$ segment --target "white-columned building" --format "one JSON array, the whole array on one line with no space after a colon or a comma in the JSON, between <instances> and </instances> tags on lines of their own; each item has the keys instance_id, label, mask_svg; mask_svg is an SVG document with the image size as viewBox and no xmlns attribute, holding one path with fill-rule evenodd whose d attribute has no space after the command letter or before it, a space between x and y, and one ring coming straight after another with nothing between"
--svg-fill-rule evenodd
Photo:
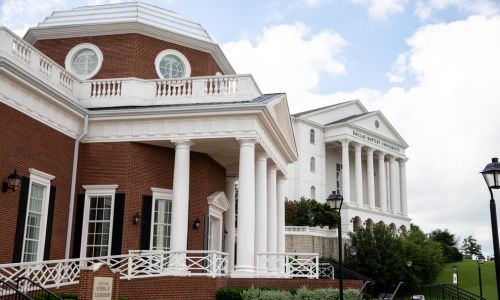
<instances>
[{"instance_id":1,"label":"white-columned building","mask_svg":"<svg viewBox=\"0 0 500 300\"><path fill-rule=\"evenodd\" d=\"M368 111L358 99L291 115L299 157L298 161L290 166L289 171L288 200L297 200L302 197L323 202L333 190L345 197L342 211L343 235L360 226L371 226L377 223L383 223L388 226L395 232L409 229L410 221L407 205L406 166L407 157L405 153L408 145L380 111Z\"/></svg>"}]
</instances>

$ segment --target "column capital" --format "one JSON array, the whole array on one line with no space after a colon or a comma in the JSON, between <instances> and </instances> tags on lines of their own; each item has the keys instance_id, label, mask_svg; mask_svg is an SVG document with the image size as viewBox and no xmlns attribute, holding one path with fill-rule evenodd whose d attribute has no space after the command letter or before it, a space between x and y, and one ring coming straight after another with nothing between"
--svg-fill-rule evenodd
<instances>
[{"instance_id":1,"label":"column capital","mask_svg":"<svg viewBox=\"0 0 500 300\"><path fill-rule=\"evenodd\" d=\"M358 152L360 152L362 148L364 145L358 142L353 142L354 148L355 146L355 151Z\"/></svg>"},{"instance_id":2,"label":"column capital","mask_svg":"<svg viewBox=\"0 0 500 300\"><path fill-rule=\"evenodd\" d=\"M237 180L238 182L238 177L234 176L226 176L226 183L232 183L234 184Z\"/></svg>"},{"instance_id":3,"label":"column capital","mask_svg":"<svg viewBox=\"0 0 500 300\"><path fill-rule=\"evenodd\" d=\"M396 161L396 157L391 155L389 156L389 160L391 163L395 163Z\"/></svg>"},{"instance_id":4,"label":"column capital","mask_svg":"<svg viewBox=\"0 0 500 300\"><path fill-rule=\"evenodd\" d=\"M381 151L377 151L377 157L380 159L384 159L384 158L386 154L386 153Z\"/></svg>"},{"instance_id":5,"label":"column capital","mask_svg":"<svg viewBox=\"0 0 500 300\"><path fill-rule=\"evenodd\" d=\"M369 155L373 156L375 149L368 147L367 147L366 151L367 155Z\"/></svg>"},{"instance_id":6,"label":"column capital","mask_svg":"<svg viewBox=\"0 0 500 300\"><path fill-rule=\"evenodd\" d=\"M269 165L268 166L268 172L276 172L280 169L276 166L277 165L271 164Z\"/></svg>"},{"instance_id":7,"label":"column capital","mask_svg":"<svg viewBox=\"0 0 500 300\"><path fill-rule=\"evenodd\" d=\"M190 147L194 145L194 142L192 140L188 139L173 139L169 140L174 144L175 144L176 148L179 147Z\"/></svg>"},{"instance_id":8,"label":"column capital","mask_svg":"<svg viewBox=\"0 0 500 300\"><path fill-rule=\"evenodd\" d=\"M341 143L343 147L345 147L349 145L350 140L348 139L343 139L339 140Z\"/></svg>"},{"instance_id":9,"label":"column capital","mask_svg":"<svg viewBox=\"0 0 500 300\"><path fill-rule=\"evenodd\" d=\"M257 143L257 139L255 138L236 138L237 141L242 145L251 145L249 144L253 145Z\"/></svg>"},{"instance_id":10,"label":"column capital","mask_svg":"<svg viewBox=\"0 0 500 300\"><path fill-rule=\"evenodd\" d=\"M263 152L259 152L255 154L256 159L259 160L267 160L269 156L268 157L267 153Z\"/></svg>"},{"instance_id":11,"label":"column capital","mask_svg":"<svg viewBox=\"0 0 500 300\"><path fill-rule=\"evenodd\" d=\"M400 166L405 166L405 165L408 160L408 158L399 158L398 161Z\"/></svg>"},{"instance_id":12,"label":"column capital","mask_svg":"<svg viewBox=\"0 0 500 300\"><path fill-rule=\"evenodd\" d=\"M287 179L287 177L283 175L277 175L277 181L280 182L284 183Z\"/></svg>"}]
</instances>

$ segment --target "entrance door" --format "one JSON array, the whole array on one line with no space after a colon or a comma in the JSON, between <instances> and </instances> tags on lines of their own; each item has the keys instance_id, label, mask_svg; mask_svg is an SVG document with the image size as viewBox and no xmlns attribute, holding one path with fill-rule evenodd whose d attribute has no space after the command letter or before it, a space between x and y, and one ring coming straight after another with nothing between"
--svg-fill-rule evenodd
<instances>
[{"instance_id":1,"label":"entrance door","mask_svg":"<svg viewBox=\"0 0 500 300\"><path fill-rule=\"evenodd\" d=\"M221 251L222 249L222 224L221 219L214 216L210 216L209 219L209 235L208 239L209 241L209 245L208 249L210 250L214 250Z\"/></svg>"}]
</instances>

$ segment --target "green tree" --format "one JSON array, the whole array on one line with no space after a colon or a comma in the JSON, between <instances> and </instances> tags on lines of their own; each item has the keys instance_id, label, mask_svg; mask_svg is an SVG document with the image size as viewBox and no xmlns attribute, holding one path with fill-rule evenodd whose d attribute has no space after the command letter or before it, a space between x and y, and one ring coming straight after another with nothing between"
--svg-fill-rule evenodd
<instances>
[{"instance_id":1,"label":"green tree","mask_svg":"<svg viewBox=\"0 0 500 300\"><path fill-rule=\"evenodd\" d=\"M456 236L447 230L449 229L440 230L442 229L437 229L432 231L429 235L431 239L439 243L440 243L445 261L446 263L453 262L462 261L464 256L460 252L457 246L458 240L454 237Z\"/></svg>"},{"instance_id":2,"label":"green tree","mask_svg":"<svg viewBox=\"0 0 500 300\"><path fill-rule=\"evenodd\" d=\"M320 203L314 200L302 198L299 200L285 202L285 222L287 226L308 226L312 227L319 226L331 226L337 223L337 214L329 207L327 203Z\"/></svg>"},{"instance_id":3,"label":"green tree","mask_svg":"<svg viewBox=\"0 0 500 300\"><path fill-rule=\"evenodd\" d=\"M443 258L440 244L430 239L422 232L418 226L412 225L408 233L398 236L394 235L389 228L382 224L377 224L371 229L361 228L350 234L351 239L351 243L350 247L356 247L356 256L351 255L351 251L346 251L346 265L350 268L359 273L364 274L374 279L381 290L388 290L401 281L406 282L411 288L417 288L424 284L433 282L443 265ZM410 260L412 262L411 267L407 267Z\"/></svg>"},{"instance_id":4,"label":"green tree","mask_svg":"<svg viewBox=\"0 0 500 300\"><path fill-rule=\"evenodd\" d=\"M470 235L463 240L462 249L463 254L468 257L470 257L473 255L477 255L481 254L481 251L482 247L477 242L477 240Z\"/></svg>"}]
</instances>

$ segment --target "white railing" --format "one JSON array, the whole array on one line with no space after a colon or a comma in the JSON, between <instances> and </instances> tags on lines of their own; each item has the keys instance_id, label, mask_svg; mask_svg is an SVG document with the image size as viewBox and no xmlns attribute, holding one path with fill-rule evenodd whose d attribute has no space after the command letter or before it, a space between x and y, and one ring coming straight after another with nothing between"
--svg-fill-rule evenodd
<instances>
[{"instance_id":1,"label":"white railing","mask_svg":"<svg viewBox=\"0 0 500 300\"><path fill-rule=\"evenodd\" d=\"M227 253L216 251L203 251L192 250L188 251L132 251L128 254L93 258L70 259L23 263L5 264L0 264L0 278L7 283L12 283L15 287L16 279L20 277L26 277L46 288L52 288L79 283L80 271L81 267L92 267L98 263L103 263L118 271L121 279L128 279L164 276L194 276L217 277L227 276L227 270L228 262ZM26 285L25 289L33 288ZM0 290L0 294L5 291Z\"/></svg>"},{"instance_id":2,"label":"white railing","mask_svg":"<svg viewBox=\"0 0 500 300\"><path fill-rule=\"evenodd\" d=\"M44 79L45 83L62 92L75 101L87 107L98 107L128 105L138 105L183 104L187 103L237 101L251 100L262 95L252 76L247 74L239 75L222 75L198 77L170 80L156 79L146 80L135 78L113 78L98 80L81 80L59 65L40 51L20 38L8 29L0 26L0 57L5 57L30 74L38 74Z\"/></svg>"},{"instance_id":3,"label":"white railing","mask_svg":"<svg viewBox=\"0 0 500 300\"><path fill-rule=\"evenodd\" d=\"M300 226L286 226L285 229L285 234L290 235L312 235L326 237L337 237L337 229L335 228L331 229L327 227L322 228L318 227Z\"/></svg>"},{"instance_id":4,"label":"white railing","mask_svg":"<svg viewBox=\"0 0 500 300\"><path fill-rule=\"evenodd\" d=\"M257 253L257 277L273 277L296 278L319 278L319 257L318 253Z\"/></svg>"},{"instance_id":5,"label":"white railing","mask_svg":"<svg viewBox=\"0 0 500 300\"><path fill-rule=\"evenodd\" d=\"M319 278L334 279L334 266L329 263L320 263L319 266Z\"/></svg>"}]
</instances>

